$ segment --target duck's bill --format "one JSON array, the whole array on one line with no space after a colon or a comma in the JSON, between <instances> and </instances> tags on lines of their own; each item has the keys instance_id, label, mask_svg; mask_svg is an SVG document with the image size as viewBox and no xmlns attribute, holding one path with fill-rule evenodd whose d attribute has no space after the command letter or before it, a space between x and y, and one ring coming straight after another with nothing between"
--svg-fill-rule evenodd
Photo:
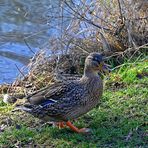
<instances>
[{"instance_id":1,"label":"duck's bill","mask_svg":"<svg viewBox=\"0 0 148 148\"><path fill-rule=\"evenodd\" d=\"M102 67L102 71L105 75L109 75L110 71L111 73L111 68L110 70L109 65L105 64L104 63Z\"/></svg>"}]
</instances>

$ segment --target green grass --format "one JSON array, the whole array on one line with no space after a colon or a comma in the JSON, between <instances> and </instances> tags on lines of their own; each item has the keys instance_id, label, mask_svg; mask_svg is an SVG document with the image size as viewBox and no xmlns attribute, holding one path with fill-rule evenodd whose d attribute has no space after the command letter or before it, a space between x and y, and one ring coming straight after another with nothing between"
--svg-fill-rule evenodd
<instances>
[{"instance_id":1,"label":"green grass","mask_svg":"<svg viewBox=\"0 0 148 148\"><path fill-rule=\"evenodd\" d=\"M0 127L7 125L2 132L0 129L0 147L14 147L18 146L27 147L29 146L32 147L36 146L41 147L49 147L68 148L75 147L79 148L112 147L147 147L148 145L148 107L148 77L142 74L147 72L146 68L148 65L146 62L138 62L133 64L126 64L118 70L114 71L111 75L111 79L106 81L106 85L101 103L95 108L91 111L82 117L76 120L74 124L79 127L90 127L92 130L92 132L88 134L79 134L75 133L68 129L62 129L60 130L47 125L42 127L41 121L25 113L21 112L11 112L14 106L3 104L1 100L0 105ZM141 73L142 77L138 78L137 75Z\"/></svg>"}]
</instances>

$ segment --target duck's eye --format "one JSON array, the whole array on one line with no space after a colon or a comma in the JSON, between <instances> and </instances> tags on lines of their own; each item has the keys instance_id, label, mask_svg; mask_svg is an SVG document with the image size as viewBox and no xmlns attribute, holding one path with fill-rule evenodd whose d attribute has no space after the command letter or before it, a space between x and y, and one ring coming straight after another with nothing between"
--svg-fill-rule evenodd
<instances>
[{"instance_id":1,"label":"duck's eye","mask_svg":"<svg viewBox=\"0 0 148 148\"><path fill-rule=\"evenodd\" d=\"M94 60L92 61L96 61L99 65L100 64L100 60L96 57L92 59Z\"/></svg>"}]
</instances>

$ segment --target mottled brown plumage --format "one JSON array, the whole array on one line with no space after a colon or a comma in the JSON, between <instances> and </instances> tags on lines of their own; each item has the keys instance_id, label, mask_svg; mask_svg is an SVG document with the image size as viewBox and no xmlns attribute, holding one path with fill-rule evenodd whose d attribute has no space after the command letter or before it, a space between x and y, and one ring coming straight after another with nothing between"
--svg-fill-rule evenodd
<instances>
[{"instance_id":1,"label":"mottled brown plumage","mask_svg":"<svg viewBox=\"0 0 148 148\"><path fill-rule=\"evenodd\" d=\"M106 69L104 66L103 60L102 56L98 53L92 53L86 58L85 63L84 73L81 79L76 81L62 82L57 83L50 86L38 92L33 94L32 96L28 98L28 100L30 104L28 105L24 105L21 109L30 113L36 117L48 121L55 121L60 122L62 121L67 122L70 120L77 118L86 113L96 106L101 98L103 91L103 84L102 80L98 74L99 71L99 73Z\"/></svg>"}]
</instances>

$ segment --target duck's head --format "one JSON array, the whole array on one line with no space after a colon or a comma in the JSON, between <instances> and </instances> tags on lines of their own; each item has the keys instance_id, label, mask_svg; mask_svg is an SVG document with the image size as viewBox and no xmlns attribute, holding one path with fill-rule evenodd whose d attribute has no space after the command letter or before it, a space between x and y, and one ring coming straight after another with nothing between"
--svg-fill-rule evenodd
<instances>
[{"instance_id":1,"label":"duck's head","mask_svg":"<svg viewBox=\"0 0 148 148\"><path fill-rule=\"evenodd\" d=\"M86 58L85 63L85 67L84 72L88 74L95 74L97 75L101 73L105 74L109 74L109 69L105 63L104 62L104 58L100 53L94 52L92 53L90 53Z\"/></svg>"}]
</instances>

